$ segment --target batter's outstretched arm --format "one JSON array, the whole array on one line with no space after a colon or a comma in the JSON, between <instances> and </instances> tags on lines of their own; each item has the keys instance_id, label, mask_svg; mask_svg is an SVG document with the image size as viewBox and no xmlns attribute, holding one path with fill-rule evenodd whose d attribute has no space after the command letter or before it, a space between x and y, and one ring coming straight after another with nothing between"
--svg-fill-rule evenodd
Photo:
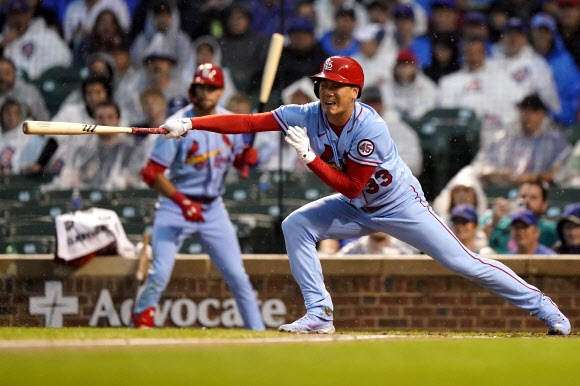
<instances>
[{"instance_id":1,"label":"batter's outstretched arm","mask_svg":"<svg viewBox=\"0 0 580 386\"><path fill-rule=\"evenodd\" d=\"M187 118L182 118L168 121L160 127L170 131L163 137L167 139L172 138L178 138L182 136L192 129L209 131L224 134L240 134L270 131L277 131L281 130L280 126L270 111L266 113L248 114L218 114L201 117Z\"/></svg>"}]
</instances>

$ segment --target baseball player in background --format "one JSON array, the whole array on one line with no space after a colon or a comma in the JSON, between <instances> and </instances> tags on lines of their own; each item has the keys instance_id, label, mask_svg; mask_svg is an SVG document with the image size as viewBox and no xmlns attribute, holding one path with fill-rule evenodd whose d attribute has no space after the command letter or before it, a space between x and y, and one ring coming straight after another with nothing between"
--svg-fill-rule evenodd
<instances>
[{"instance_id":1,"label":"baseball player in background","mask_svg":"<svg viewBox=\"0 0 580 386\"><path fill-rule=\"evenodd\" d=\"M509 302L528 311L548 325L548 334L570 334L570 323L553 302L538 289L522 280L509 268L500 262L481 257L466 248L428 204L418 181L401 159L384 120L370 107L357 101L365 84L362 67L350 57L333 56L325 60L320 72L311 77L315 79L314 89L319 101L303 105L285 105L267 113L244 115L216 115L209 117L168 120L162 127L169 131L164 138L179 138L192 129L213 131L226 134L283 130L286 142L295 148L300 159L323 181L339 193L312 202L290 214L282 224L292 274L300 286L305 301L306 315L294 322L280 326L281 331L301 333L333 333L333 304L325 286L320 262L316 250L316 242L326 239L342 239L363 236L383 231L422 251L449 269L504 297Z\"/></svg>"},{"instance_id":2,"label":"baseball player in background","mask_svg":"<svg viewBox=\"0 0 580 386\"><path fill-rule=\"evenodd\" d=\"M255 294L241 260L241 251L235 230L230 220L221 197L224 192L224 176L232 164L240 169L245 163L257 164L257 152L252 148L245 147L242 135L222 134L200 131L191 131L180 141L165 141L161 137L156 141L149 160L141 173L145 182L160 193L160 201L154 220L152 238L153 261L145 282L135 306L132 321L135 328L153 327L156 306L170 279L176 256L185 238L196 234L204 250L210 257L213 264L220 271L236 300L245 328L255 330L265 330ZM189 90L190 104L177 112L171 118L188 117L183 119L219 114L229 114L229 111L216 105L224 90L224 80L221 68L210 64L202 64L196 70Z\"/></svg>"}]
</instances>

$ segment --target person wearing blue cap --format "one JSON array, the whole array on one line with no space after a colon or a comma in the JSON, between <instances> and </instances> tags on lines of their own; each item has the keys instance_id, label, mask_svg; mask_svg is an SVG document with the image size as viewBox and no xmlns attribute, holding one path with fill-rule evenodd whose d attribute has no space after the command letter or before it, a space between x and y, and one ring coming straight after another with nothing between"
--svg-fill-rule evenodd
<instances>
[{"instance_id":1,"label":"person wearing blue cap","mask_svg":"<svg viewBox=\"0 0 580 386\"><path fill-rule=\"evenodd\" d=\"M576 202L565 206L560 219L558 222L558 232L560 239L560 241L555 248L556 252L560 254L580 254L580 202Z\"/></svg>"},{"instance_id":2,"label":"person wearing blue cap","mask_svg":"<svg viewBox=\"0 0 580 386\"><path fill-rule=\"evenodd\" d=\"M512 16L504 25L502 39L493 46L493 58L498 60L498 70L510 74L512 80L521 92L520 95L538 94L551 112L556 114L560 112L561 108L560 102L552 70L545 59L534 51L528 40L528 25L521 19Z\"/></svg>"},{"instance_id":3,"label":"person wearing blue cap","mask_svg":"<svg viewBox=\"0 0 580 386\"><path fill-rule=\"evenodd\" d=\"M549 15L545 13L538 13L531 19L531 37L530 42L536 53L544 57L551 67L560 100L561 107L561 111L553 116L558 123L565 127L570 127L578 123L576 115L579 106L580 88L580 71L576 65L572 56L566 48L557 27L555 20Z\"/></svg>"},{"instance_id":4,"label":"person wearing blue cap","mask_svg":"<svg viewBox=\"0 0 580 386\"><path fill-rule=\"evenodd\" d=\"M539 243L540 229L538 226L538 219L535 214L530 210L526 209L515 212L511 217L510 231L512 239L518 248L513 254L553 255L557 254L555 251Z\"/></svg>"},{"instance_id":5,"label":"person wearing blue cap","mask_svg":"<svg viewBox=\"0 0 580 386\"><path fill-rule=\"evenodd\" d=\"M294 82L319 70L320 65L328 55L318 42L315 36L315 28L314 24L309 18L302 16L296 16L288 20L287 27L288 36L287 43L283 49L277 76L280 82L280 88L283 90Z\"/></svg>"}]
</instances>

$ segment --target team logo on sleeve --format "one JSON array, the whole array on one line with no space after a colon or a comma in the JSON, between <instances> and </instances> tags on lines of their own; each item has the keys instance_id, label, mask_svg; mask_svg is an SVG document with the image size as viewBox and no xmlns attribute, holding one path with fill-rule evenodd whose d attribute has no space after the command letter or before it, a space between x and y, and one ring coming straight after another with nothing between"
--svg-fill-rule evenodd
<instances>
[{"instance_id":1,"label":"team logo on sleeve","mask_svg":"<svg viewBox=\"0 0 580 386\"><path fill-rule=\"evenodd\" d=\"M366 157L370 156L374 151L375 147L373 142L372 141L367 139L363 139L358 143L357 148L359 155Z\"/></svg>"}]
</instances>

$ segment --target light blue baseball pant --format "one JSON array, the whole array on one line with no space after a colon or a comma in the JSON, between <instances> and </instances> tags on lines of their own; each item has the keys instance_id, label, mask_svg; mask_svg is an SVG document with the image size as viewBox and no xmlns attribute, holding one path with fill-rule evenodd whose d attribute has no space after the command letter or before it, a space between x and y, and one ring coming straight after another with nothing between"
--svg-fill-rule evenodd
<instances>
[{"instance_id":1,"label":"light blue baseball pant","mask_svg":"<svg viewBox=\"0 0 580 386\"><path fill-rule=\"evenodd\" d=\"M152 249L153 257L152 264L134 311L135 315L150 307L156 307L163 292L169 283L175 262L175 257L182 245L186 237L196 234L205 253L209 255L212 262L222 275L236 301L246 329L257 330L265 330L258 305L257 299L243 265L240 248L236 233L221 198L217 198L211 204L204 204L206 210L202 211L206 222L190 222L185 220L179 208L171 202L162 202L155 215L152 238Z\"/></svg>"},{"instance_id":2,"label":"light blue baseball pant","mask_svg":"<svg viewBox=\"0 0 580 386\"><path fill-rule=\"evenodd\" d=\"M484 258L468 250L428 205L419 186L415 187L409 186L409 199L405 204L393 209L383 208L371 213L351 205L345 197L338 194L323 198L308 204L292 213L283 221L282 226L292 274L302 290L307 312L328 320L332 319L324 309L328 307L333 310L332 300L326 290L320 261L317 254L316 242L326 239L342 239L367 235L378 231L382 231L407 243L424 252L445 267L504 297L509 302L528 311L537 316L542 313L541 307L543 294L540 290L527 283L508 267L497 261Z\"/></svg>"}]
</instances>

